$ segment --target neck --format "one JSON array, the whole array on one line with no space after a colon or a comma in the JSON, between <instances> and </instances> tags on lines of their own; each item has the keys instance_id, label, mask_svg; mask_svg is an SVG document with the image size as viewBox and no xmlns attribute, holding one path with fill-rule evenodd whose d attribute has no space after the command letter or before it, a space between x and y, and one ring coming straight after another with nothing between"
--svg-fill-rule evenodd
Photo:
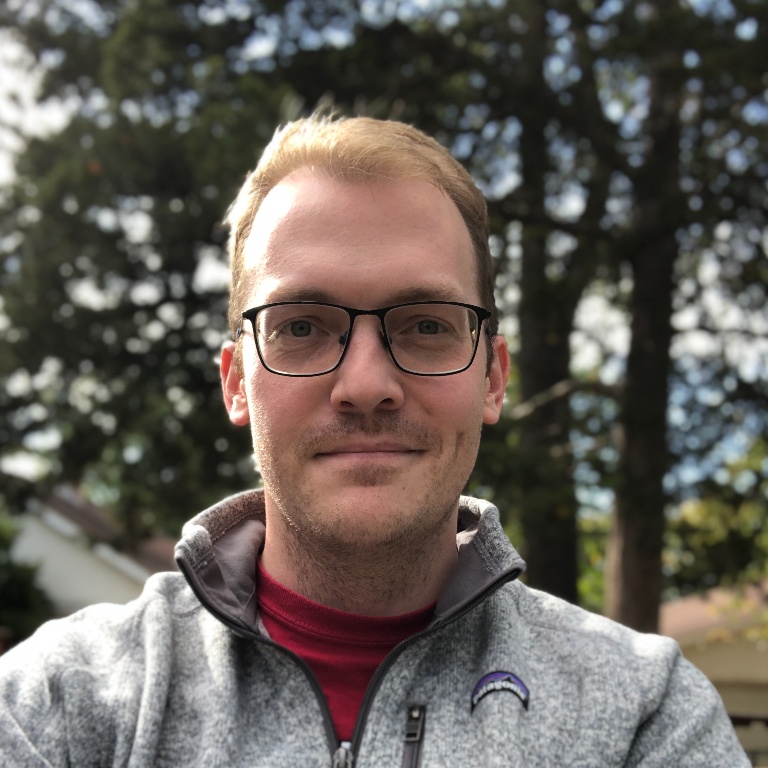
<instances>
[{"instance_id":1,"label":"neck","mask_svg":"<svg viewBox=\"0 0 768 768\"><path fill-rule=\"evenodd\" d=\"M260 562L271 577L286 587L318 603L347 612L373 616L394 616L414 612L437 600L455 564L457 557L456 534L456 514L455 510L440 528L429 535L414 536L412 530L386 541L358 542L336 539L327 542L315 536L305 538L278 515L268 515L265 542Z\"/></svg>"}]
</instances>

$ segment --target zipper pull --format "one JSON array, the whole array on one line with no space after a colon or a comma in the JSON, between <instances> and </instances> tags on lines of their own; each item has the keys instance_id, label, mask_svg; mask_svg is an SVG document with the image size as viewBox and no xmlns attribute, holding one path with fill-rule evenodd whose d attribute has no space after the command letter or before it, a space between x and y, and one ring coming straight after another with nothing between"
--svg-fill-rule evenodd
<instances>
[{"instance_id":1,"label":"zipper pull","mask_svg":"<svg viewBox=\"0 0 768 768\"><path fill-rule=\"evenodd\" d=\"M339 747L333 755L332 768L352 768L354 757L351 748L351 742L345 741L340 743Z\"/></svg>"},{"instance_id":2,"label":"zipper pull","mask_svg":"<svg viewBox=\"0 0 768 768\"><path fill-rule=\"evenodd\" d=\"M402 764L403 768L418 768L421 761L421 750L426 712L426 705L409 705L407 709L407 717L404 742L405 741Z\"/></svg>"}]
</instances>

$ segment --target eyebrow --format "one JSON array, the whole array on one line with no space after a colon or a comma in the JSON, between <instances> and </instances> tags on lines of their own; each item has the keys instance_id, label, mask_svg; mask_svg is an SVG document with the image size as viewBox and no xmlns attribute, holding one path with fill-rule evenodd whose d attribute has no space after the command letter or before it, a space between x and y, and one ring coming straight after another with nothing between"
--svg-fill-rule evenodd
<instances>
[{"instance_id":1,"label":"eyebrow","mask_svg":"<svg viewBox=\"0 0 768 768\"><path fill-rule=\"evenodd\" d=\"M442 284L435 284L427 286L414 286L403 289L387 296L384 306L396 305L404 303L427 301L452 301L461 302L466 300L464 296L458 295L455 287ZM269 298L269 303L275 303L283 301L295 302L308 301L335 304L340 304L338 297L325 290L313 287L286 287L276 291Z\"/></svg>"}]
</instances>

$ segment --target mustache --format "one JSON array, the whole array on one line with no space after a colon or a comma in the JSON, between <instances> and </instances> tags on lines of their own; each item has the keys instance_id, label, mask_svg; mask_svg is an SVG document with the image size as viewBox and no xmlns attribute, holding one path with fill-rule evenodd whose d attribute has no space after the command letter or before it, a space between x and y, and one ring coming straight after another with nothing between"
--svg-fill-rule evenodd
<instances>
[{"instance_id":1,"label":"mustache","mask_svg":"<svg viewBox=\"0 0 768 768\"><path fill-rule=\"evenodd\" d=\"M312 454L322 453L336 445L341 441L357 437L384 437L401 442L416 450L425 450L441 446L441 438L438 432L414 421L403 417L396 413L381 413L373 416L360 414L339 414L331 424L308 428L301 439L300 451Z\"/></svg>"}]
</instances>

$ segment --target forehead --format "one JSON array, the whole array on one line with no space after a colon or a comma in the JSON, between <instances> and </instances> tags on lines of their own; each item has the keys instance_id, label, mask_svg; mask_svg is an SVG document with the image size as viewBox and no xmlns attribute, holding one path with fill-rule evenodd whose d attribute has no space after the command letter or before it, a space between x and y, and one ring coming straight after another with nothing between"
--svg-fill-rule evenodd
<instances>
[{"instance_id":1,"label":"forehead","mask_svg":"<svg viewBox=\"0 0 768 768\"><path fill-rule=\"evenodd\" d=\"M257 212L243 252L247 303L252 306L273 301L313 298L373 307L408 299L402 295L478 302L475 260L469 233L454 203L441 191L428 183L416 180L371 183L345 181L304 170L285 179L268 194Z\"/></svg>"}]
</instances>

